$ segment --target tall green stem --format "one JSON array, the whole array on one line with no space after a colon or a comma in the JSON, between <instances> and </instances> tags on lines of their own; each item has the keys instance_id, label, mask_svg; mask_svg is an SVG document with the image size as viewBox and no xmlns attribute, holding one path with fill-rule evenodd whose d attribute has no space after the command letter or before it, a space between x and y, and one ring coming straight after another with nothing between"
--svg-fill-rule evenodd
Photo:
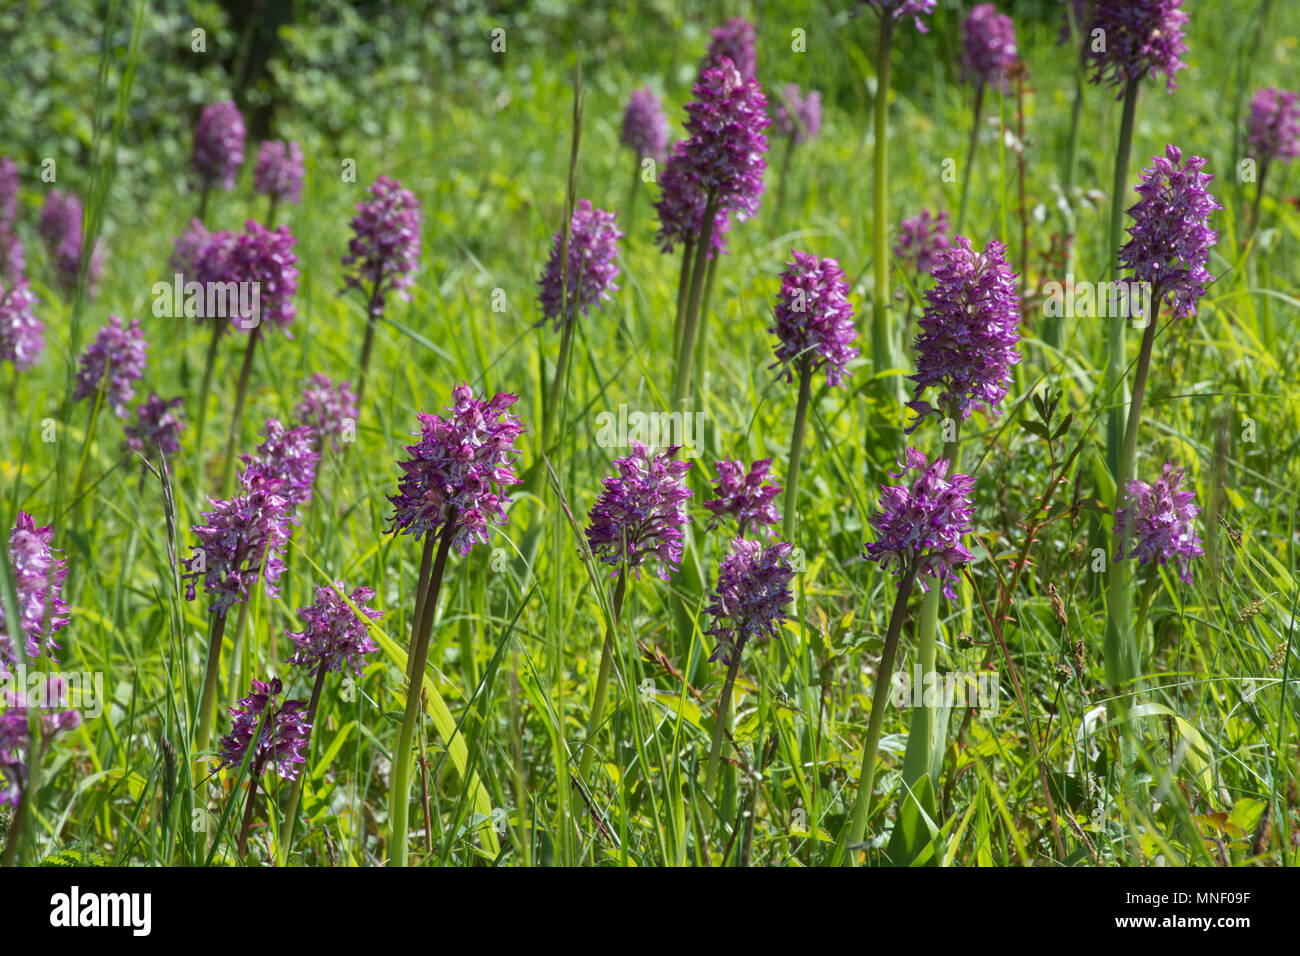
<instances>
[{"instance_id":1,"label":"tall green stem","mask_svg":"<svg viewBox=\"0 0 1300 956\"><path fill-rule=\"evenodd\" d=\"M287 863L291 850L300 802L303 779L309 770L305 765L293 782L286 815L282 825L279 851L281 865ZM308 738L304 751L310 753L311 740L314 735L315 716L323 690L327 670L322 663L318 669L305 719L309 725Z\"/></svg>"},{"instance_id":2,"label":"tall green stem","mask_svg":"<svg viewBox=\"0 0 1300 956\"><path fill-rule=\"evenodd\" d=\"M978 139L985 87L984 81L980 81L977 86L974 104L972 124L966 163L963 174L959 205L959 210L953 235L962 235L968 204L970 183L973 177L973 168L978 145Z\"/></svg>"},{"instance_id":3,"label":"tall green stem","mask_svg":"<svg viewBox=\"0 0 1300 956\"><path fill-rule=\"evenodd\" d=\"M908 739L903 764L903 782L911 789L920 778L930 771L934 757L935 708L923 704L912 709ZM937 665L938 621L942 589L936 585L925 594L919 626L917 660L921 676L935 673ZM944 442L943 456L949 463L949 475L955 473L958 467L959 450L957 437L954 433L953 440ZM956 429L960 429L960 419L951 408L946 412L954 420Z\"/></svg>"},{"instance_id":4,"label":"tall green stem","mask_svg":"<svg viewBox=\"0 0 1300 956\"><path fill-rule=\"evenodd\" d=\"M1125 86L1122 117L1111 200L1111 212L1109 232L1109 255L1114 279L1119 280L1121 271L1118 260L1118 252L1122 242L1123 221L1128 185L1128 171L1139 86L1138 79L1130 79ZM1120 471L1120 459L1125 413L1125 401L1123 379L1125 360L1124 316L1121 310L1115 310L1118 314L1111 316L1109 326L1107 375L1104 383L1107 393L1114 393L1108 415L1107 430L1108 465L1112 474L1118 478Z\"/></svg>"},{"instance_id":5,"label":"tall green stem","mask_svg":"<svg viewBox=\"0 0 1300 956\"><path fill-rule=\"evenodd\" d=\"M232 654L227 681L227 705L231 704L238 699L238 692L242 682L242 665L243 659L248 653L245 647L245 641L251 604L251 599L241 603L232 642Z\"/></svg>"},{"instance_id":6,"label":"tall green stem","mask_svg":"<svg viewBox=\"0 0 1300 956\"><path fill-rule=\"evenodd\" d=\"M204 678L197 719L197 731L192 750L196 754L206 751L210 743L215 714L215 705L219 675L219 662L226 621L226 614L213 615L211 623Z\"/></svg>"},{"instance_id":7,"label":"tall green stem","mask_svg":"<svg viewBox=\"0 0 1300 956\"><path fill-rule=\"evenodd\" d=\"M870 719L860 767L858 792L852 809L845 846L851 866L855 860L853 847L861 843L865 834L870 796L874 787L876 763L885 713L888 709L894 661L908 602L918 571L914 566L905 570L900 580L875 681Z\"/></svg>"},{"instance_id":8,"label":"tall green stem","mask_svg":"<svg viewBox=\"0 0 1300 956\"><path fill-rule=\"evenodd\" d=\"M798 501L802 455L805 435L807 414L811 393L811 372L809 359L805 355L797 361L797 371L799 378L799 390L795 418L790 445L789 466L786 481L783 522L783 537L786 542L792 542L793 538Z\"/></svg>"},{"instance_id":9,"label":"tall green stem","mask_svg":"<svg viewBox=\"0 0 1300 956\"><path fill-rule=\"evenodd\" d=\"M1071 111L1071 124L1068 142L1063 185L1066 201L1072 203L1072 193L1077 173L1077 160L1081 129L1085 88L1082 67L1076 69L1074 94Z\"/></svg>"},{"instance_id":10,"label":"tall green stem","mask_svg":"<svg viewBox=\"0 0 1300 956\"><path fill-rule=\"evenodd\" d=\"M380 280L375 280L372 286L371 293L367 301L366 312L366 329L359 361L359 368L356 395L356 405L359 415L364 407L363 402L368 373L376 331L377 319L375 308L380 292L381 285Z\"/></svg>"},{"instance_id":11,"label":"tall green stem","mask_svg":"<svg viewBox=\"0 0 1300 956\"><path fill-rule=\"evenodd\" d=\"M1123 713L1132 697L1141 673L1131 621L1131 602L1129 562L1114 562L1109 571L1108 615L1104 646L1104 659L1107 682L1118 694L1110 709L1117 715ZM1143 337L1134 378L1132 397L1116 476L1115 509L1121 506L1128 481L1134 477L1138 431L1158 316L1161 290L1157 285L1152 292L1152 305ZM1132 531L1132 513L1122 527L1116 527L1115 555L1128 555L1127 543Z\"/></svg>"},{"instance_id":12,"label":"tall green stem","mask_svg":"<svg viewBox=\"0 0 1300 956\"><path fill-rule=\"evenodd\" d=\"M1145 636L1146 624L1155 586L1159 577L1153 566L1147 575L1142 589L1135 630L1135 644L1139 646L1145 643Z\"/></svg>"},{"instance_id":13,"label":"tall green stem","mask_svg":"<svg viewBox=\"0 0 1300 956\"><path fill-rule=\"evenodd\" d=\"M95 400L90 411L72 497L68 508L75 514L80 514L80 501L83 488L90 450L97 428L97 424L102 404L106 384L111 370L111 366L106 368L96 393Z\"/></svg>"},{"instance_id":14,"label":"tall green stem","mask_svg":"<svg viewBox=\"0 0 1300 956\"><path fill-rule=\"evenodd\" d=\"M573 315L566 317L562 332L560 348L543 418L543 451L549 454L555 437L555 430L559 417L559 406L565 391L568 374L576 316L576 309Z\"/></svg>"},{"instance_id":15,"label":"tall green stem","mask_svg":"<svg viewBox=\"0 0 1300 956\"><path fill-rule=\"evenodd\" d=\"M720 762L722 740L729 722L731 700L735 681L743 654L743 645L730 647L731 659L719 700L706 771L705 790L707 795L714 796L715 783Z\"/></svg>"},{"instance_id":16,"label":"tall green stem","mask_svg":"<svg viewBox=\"0 0 1300 956\"><path fill-rule=\"evenodd\" d=\"M694 241L688 238L683 245L675 318L673 344L673 356L677 355L680 349L685 317L685 311L690 288L691 275L694 258Z\"/></svg>"},{"instance_id":17,"label":"tall green stem","mask_svg":"<svg viewBox=\"0 0 1300 956\"><path fill-rule=\"evenodd\" d=\"M711 246L717 207L715 194L710 193L706 201L701 232L696 241L695 258L690 281L690 290L682 326L682 333L677 362L671 411L680 411L682 403L690 392L693 358L703 294L704 279L707 272L708 254Z\"/></svg>"},{"instance_id":18,"label":"tall green stem","mask_svg":"<svg viewBox=\"0 0 1300 956\"><path fill-rule=\"evenodd\" d=\"M629 190L624 223L624 227L626 234L624 241L625 246L630 246L634 230L630 227L634 220L634 212L641 178L640 162L639 157L633 167L632 179Z\"/></svg>"},{"instance_id":19,"label":"tall green stem","mask_svg":"<svg viewBox=\"0 0 1300 956\"><path fill-rule=\"evenodd\" d=\"M890 251L888 245L888 214L887 203L888 157L887 127L892 45L892 20L886 18L881 21L877 63L877 84L874 120L875 154L874 161L874 221L873 225L874 285L872 335L873 369L878 374L889 368L893 358L889 323L890 275Z\"/></svg>"},{"instance_id":20,"label":"tall green stem","mask_svg":"<svg viewBox=\"0 0 1300 956\"><path fill-rule=\"evenodd\" d=\"M606 631L593 701L588 723L583 755L580 764L579 776L585 782L589 775L596 751L595 742L603 715L604 707L615 654L615 643L626 586L626 569L622 568L619 573L612 601L612 625Z\"/></svg>"},{"instance_id":21,"label":"tall green stem","mask_svg":"<svg viewBox=\"0 0 1300 956\"><path fill-rule=\"evenodd\" d=\"M260 772L260 767L254 769L254 773L251 775L249 788L237 844L237 855L242 858L247 853L247 843L254 818L255 800L259 788Z\"/></svg>"},{"instance_id":22,"label":"tall green stem","mask_svg":"<svg viewBox=\"0 0 1300 956\"><path fill-rule=\"evenodd\" d=\"M242 418L257 344L260 337L261 325L250 331L238 382L234 409L232 415L223 471L222 488L222 496L229 496L231 492L236 460L235 452L242 429Z\"/></svg>"},{"instance_id":23,"label":"tall green stem","mask_svg":"<svg viewBox=\"0 0 1300 956\"><path fill-rule=\"evenodd\" d=\"M795 135L786 138L786 144L781 164L776 201L772 218L774 226L779 225L780 217L784 204L795 142Z\"/></svg>"},{"instance_id":24,"label":"tall green stem","mask_svg":"<svg viewBox=\"0 0 1300 956\"><path fill-rule=\"evenodd\" d=\"M1266 157L1260 165L1255 195L1252 202L1249 229L1246 245L1253 241L1259 230L1262 198L1264 194L1266 177L1269 167L1269 162Z\"/></svg>"},{"instance_id":25,"label":"tall green stem","mask_svg":"<svg viewBox=\"0 0 1300 956\"><path fill-rule=\"evenodd\" d=\"M1067 231L1071 229L1073 224L1073 193L1077 170L1077 159L1082 121L1085 86L1081 60L1076 63L1074 96L1071 111L1071 123L1063 179L1063 199L1062 217ZM1062 316L1052 316L1047 318L1045 325L1045 341L1054 349L1058 349L1062 341Z\"/></svg>"},{"instance_id":26,"label":"tall green stem","mask_svg":"<svg viewBox=\"0 0 1300 956\"><path fill-rule=\"evenodd\" d=\"M391 866L404 867L407 862L407 838L410 792L409 787L413 742L422 702L422 681L428 658L429 640L440 587L457 523L453 515L447 519L439 541L421 617L415 624L411 654L411 664L404 718L393 756L389 813L390 825L389 858ZM425 543L426 550L434 545L430 536Z\"/></svg>"},{"instance_id":27,"label":"tall green stem","mask_svg":"<svg viewBox=\"0 0 1300 956\"><path fill-rule=\"evenodd\" d=\"M709 320L719 259L716 255L708 261L700 309L699 321L697 327L694 367L700 370L699 375L695 377L694 386L697 397L703 395L707 383L709 346ZM703 398L699 397L696 408L703 408Z\"/></svg>"},{"instance_id":28,"label":"tall green stem","mask_svg":"<svg viewBox=\"0 0 1300 956\"><path fill-rule=\"evenodd\" d=\"M196 428L196 449L199 466L196 472L202 485L202 468L205 427L207 418L208 399L217 356L222 336L225 330L224 320L212 317L208 319L212 326L212 332L207 351L198 402Z\"/></svg>"}]
</instances>

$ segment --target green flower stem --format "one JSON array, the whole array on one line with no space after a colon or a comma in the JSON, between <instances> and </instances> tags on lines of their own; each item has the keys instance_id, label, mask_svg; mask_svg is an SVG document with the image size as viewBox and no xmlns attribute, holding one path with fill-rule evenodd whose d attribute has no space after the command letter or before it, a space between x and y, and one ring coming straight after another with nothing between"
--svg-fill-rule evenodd
<instances>
[{"instance_id":1,"label":"green flower stem","mask_svg":"<svg viewBox=\"0 0 1300 956\"><path fill-rule=\"evenodd\" d=\"M250 778L250 782L237 845L237 854L240 858L244 857L247 851L247 842L254 818L255 801L259 786L260 774L254 772Z\"/></svg>"},{"instance_id":2,"label":"green flower stem","mask_svg":"<svg viewBox=\"0 0 1300 956\"><path fill-rule=\"evenodd\" d=\"M1266 157L1260 164L1255 194L1252 203L1249 230L1247 237L1247 246L1253 241L1259 230L1262 198L1264 194L1266 178L1270 163Z\"/></svg>"},{"instance_id":3,"label":"green flower stem","mask_svg":"<svg viewBox=\"0 0 1300 956\"><path fill-rule=\"evenodd\" d=\"M673 356L677 355L680 349L684 323L687 298L689 294L691 275L694 253L694 243L693 239L687 239L683 245L682 258L679 276L673 340Z\"/></svg>"},{"instance_id":4,"label":"green flower stem","mask_svg":"<svg viewBox=\"0 0 1300 956\"><path fill-rule=\"evenodd\" d=\"M404 867L407 862L407 836L410 793L409 786L413 743L418 719L421 712L422 680L428 659L429 641L439 591L457 524L452 515L447 520L439 539L421 617L413 622L410 677L408 681L404 719L393 755L392 783L389 802L390 837L389 842L389 862L391 866ZM425 541L425 551L431 550L435 544L431 535Z\"/></svg>"},{"instance_id":5,"label":"green flower stem","mask_svg":"<svg viewBox=\"0 0 1300 956\"><path fill-rule=\"evenodd\" d=\"M705 786L706 795L710 797L715 796L715 784L720 761L722 740L729 723L731 701L735 681L743 654L743 645L730 648L731 659L719 699L706 771Z\"/></svg>"},{"instance_id":6,"label":"green flower stem","mask_svg":"<svg viewBox=\"0 0 1300 956\"><path fill-rule=\"evenodd\" d=\"M801 356L797 362L797 372L799 380L799 390L795 418L790 445L788 472L786 478L783 523L783 537L786 542L793 542L799 488L802 453L805 437L807 413L810 402L812 374L807 356Z\"/></svg>"},{"instance_id":7,"label":"green flower stem","mask_svg":"<svg viewBox=\"0 0 1300 956\"><path fill-rule=\"evenodd\" d=\"M978 145L978 137L985 89L985 85L982 80L977 86L974 104L971 132L968 148L967 161L963 173L958 214L953 235L962 235L968 204L970 184L973 176L973 167Z\"/></svg>"},{"instance_id":8,"label":"green flower stem","mask_svg":"<svg viewBox=\"0 0 1300 956\"><path fill-rule=\"evenodd\" d=\"M372 285L371 293L367 301L366 310L366 330L358 365L359 369L356 393L356 405L359 415L364 407L363 402L368 371L372 353L377 323L377 318L374 311L380 292L381 285L380 280L376 280Z\"/></svg>"},{"instance_id":9,"label":"green flower stem","mask_svg":"<svg viewBox=\"0 0 1300 956\"><path fill-rule=\"evenodd\" d=\"M231 419L229 436L227 444L221 488L223 497L228 497L233 487L237 444L242 430L242 419L257 345L260 338L261 325L250 331L238 382L235 404Z\"/></svg>"},{"instance_id":10,"label":"green flower stem","mask_svg":"<svg viewBox=\"0 0 1300 956\"><path fill-rule=\"evenodd\" d=\"M778 226L780 214L784 204L795 142L795 138L793 135L786 138L786 146L782 158L776 198L772 219L774 226Z\"/></svg>"},{"instance_id":11,"label":"green flower stem","mask_svg":"<svg viewBox=\"0 0 1300 956\"><path fill-rule=\"evenodd\" d=\"M1085 88L1081 62L1075 73L1075 88L1071 111L1071 124L1066 157L1063 188L1066 199L1069 203L1077 174L1077 161L1080 138Z\"/></svg>"},{"instance_id":12,"label":"green flower stem","mask_svg":"<svg viewBox=\"0 0 1300 956\"><path fill-rule=\"evenodd\" d=\"M624 243L626 248L631 245L631 238L634 234L631 224L635 221L634 214L641 177L640 161L638 156L633 165L632 176L625 213L625 232Z\"/></svg>"},{"instance_id":13,"label":"green flower stem","mask_svg":"<svg viewBox=\"0 0 1300 956\"><path fill-rule=\"evenodd\" d=\"M197 718L197 731L192 749L193 753L198 754L207 750L210 744L215 714L215 705L219 674L219 662L226 621L226 614L213 615L210 628L204 679Z\"/></svg>"},{"instance_id":14,"label":"green flower stem","mask_svg":"<svg viewBox=\"0 0 1300 956\"><path fill-rule=\"evenodd\" d=\"M881 23L877 63L877 85L874 118L875 151L874 164L874 282L872 340L873 369L877 375L889 368L893 358L888 325L890 299L890 251L888 247L887 176L888 152L887 127L892 45L892 20L885 18Z\"/></svg>"},{"instance_id":15,"label":"green flower stem","mask_svg":"<svg viewBox=\"0 0 1300 956\"><path fill-rule=\"evenodd\" d=\"M562 331L560 348L543 418L542 443L543 451L549 454L554 440L559 409L568 377L574 329L576 321L576 308L573 314L565 319Z\"/></svg>"},{"instance_id":16,"label":"green flower stem","mask_svg":"<svg viewBox=\"0 0 1300 956\"><path fill-rule=\"evenodd\" d=\"M582 128L583 104L581 60L576 67L572 113L572 130L565 202L559 254L560 286L560 305L559 314L563 323L561 345L554 376L544 409L541 438L543 455L551 452L561 399L566 394L572 339L580 302L582 285L581 273L575 278L569 275L569 253L572 235L572 219L577 201L576 180ZM574 301L570 299L570 287L574 290Z\"/></svg>"},{"instance_id":17,"label":"green flower stem","mask_svg":"<svg viewBox=\"0 0 1300 956\"><path fill-rule=\"evenodd\" d=\"M934 754L935 708L924 705L913 708L902 773L903 782L910 788L923 776L930 771ZM937 584L925 594L919 625L917 661L922 677L935 672L937 664L938 622L942 590ZM943 458L949 461L949 476L957 470L959 453L957 436L944 444ZM960 418L951 407L947 412L960 430Z\"/></svg>"},{"instance_id":18,"label":"green flower stem","mask_svg":"<svg viewBox=\"0 0 1300 956\"><path fill-rule=\"evenodd\" d=\"M280 865L285 865L289 857L299 809L303 779L308 771L305 764L293 782L288 804L288 809L281 828L279 853ZM305 719L310 726L305 751L309 753L315 726L315 716L323 690L327 670L322 663L318 669Z\"/></svg>"},{"instance_id":19,"label":"green flower stem","mask_svg":"<svg viewBox=\"0 0 1300 956\"><path fill-rule=\"evenodd\" d=\"M1111 710L1117 716L1127 709L1141 674L1134 632L1130 630L1131 600L1129 562L1120 561L1112 564L1109 574L1108 614L1104 645L1104 658L1107 681L1118 695L1112 702ZM1133 382L1132 396L1116 480L1114 508L1120 507L1127 482L1134 477L1138 431L1158 317L1161 290L1158 284L1152 291L1152 312L1144 332ZM1130 514L1125 526L1116 529L1115 554L1128 554L1127 544L1132 532Z\"/></svg>"},{"instance_id":20,"label":"green flower stem","mask_svg":"<svg viewBox=\"0 0 1300 956\"><path fill-rule=\"evenodd\" d=\"M111 362L104 372L89 415L72 496L68 508L74 514L80 514L80 503L90 451L95 436L107 381L111 372Z\"/></svg>"},{"instance_id":21,"label":"green flower stem","mask_svg":"<svg viewBox=\"0 0 1300 956\"><path fill-rule=\"evenodd\" d=\"M867 739L864 745L858 790L849 822L845 847L850 865L855 865L855 852L852 848L862 842L865 834L870 796L874 787L876 763L885 713L888 709L894 661L908 602L917 574L917 569L914 565L905 570L900 580L875 681Z\"/></svg>"},{"instance_id":22,"label":"green flower stem","mask_svg":"<svg viewBox=\"0 0 1300 956\"><path fill-rule=\"evenodd\" d=\"M1145 643L1145 632L1148 615L1156 584L1160 577L1153 566L1145 579L1142 589L1135 631L1135 643L1140 645Z\"/></svg>"},{"instance_id":23,"label":"green flower stem","mask_svg":"<svg viewBox=\"0 0 1300 956\"><path fill-rule=\"evenodd\" d=\"M1081 60L1076 64L1074 93L1071 111L1071 124L1064 170L1062 191L1064 200L1062 216L1067 233L1072 231L1073 215L1071 204L1074 186L1077 173L1077 159L1082 121L1085 86ZM1062 319L1059 315L1047 318L1045 325L1045 340L1052 349L1059 349L1062 341ZM1073 248L1069 254L1073 257Z\"/></svg>"},{"instance_id":24,"label":"green flower stem","mask_svg":"<svg viewBox=\"0 0 1300 956\"><path fill-rule=\"evenodd\" d=\"M717 203L715 194L710 193L705 204L701 233L696 242L695 254L690 283L690 290L682 326L682 336L679 348L671 411L680 411L682 403L690 391L694 350L702 303L704 281L707 271L708 255L712 242Z\"/></svg>"},{"instance_id":25,"label":"green flower stem","mask_svg":"<svg viewBox=\"0 0 1300 956\"><path fill-rule=\"evenodd\" d=\"M428 586L431 573L434 554L434 550L427 541L425 546L422 550L421 562L418 574L416 593L417 597L412 622L411 646L413 646L418 632L418 627L423 615L428 596ZM413 674L411 660L408 656L406 675L409 682Z\"/></svg>"},{"instance_id":26,"label":"green flower stem","mask_svg":"<svg viewBox=\"0 0 1300 956\"><path fill-rule=\"evenodd\" d=\"M245 641L251 602L251 598L241 603L232 642L232 653L227 680L227 705L233 704L238 698L238 694L242 681L242 665L247 654ZM264 566L259 572L259 576L265 573Z\"/></svg>"},{"instance_id":27,"label":"green flower stem","mask_svg":"<svg viewBox=\"0 0 1300 956\"><path fill-rule=\"evenodd\" d=\"M1139 80L1128 80L1125 87L1119 144L1117 152L1111 200L1111 214L1109 230L1109 253L1114 279L1119 280L1121 271L1118 261L1118 252L1122 243L1123 223L1132 140L1139 86ZM1108 414L1107 431L1108 465L1112 474L1118 479L1120 472L1120 459L1125 411L1124 385L1122 381L1125 367L1124 315L1117 314L1111 317L1109 328L1107 374L1104 386L1108 392L1114 391L1112 404Z\"/></svg>"},{"instance_id":28,"label":"green flower stem","mask_svg":"<svg viewBox=\"0 0 1300 956\"><path fill-rule=\"evenodd\" d=\"M694 391L696 395L696 408L704 408L703 398L709 366L708 362L709 346L708 330L711 308L719 258L715 257L708 260L697 331L694 366L701 371L694 383Z\"/></svg>"},{"instance_id":29,"label":"green flower stem","mask_svg":"<svg viewBox=\"0 0 1300 956\"><path fill-rule=\"evenodd\" d=\"M196 428L196 450L199 466L195 471L202 483L204 438L207 415L208 398L220 343L225 329L224 321L214 317L208 319L212 326L212 333L207 350L198 401Z\"/></svg>"},{"instance_id":30,"label":"green flower stem","mask_svg":"<svg viewBox=\"0 0 1300 956\"><path fill-rule=\"evenodd\" d=\"M579 777L585 783L591 770L596 750L595 742L603 716L605 702L615 654L615 642L626 589L626 568L621 568L619 573L612 601L612 625L606 631L593 701L589 717L583 755L580 762Z\"/></svg>"}]
</instances>

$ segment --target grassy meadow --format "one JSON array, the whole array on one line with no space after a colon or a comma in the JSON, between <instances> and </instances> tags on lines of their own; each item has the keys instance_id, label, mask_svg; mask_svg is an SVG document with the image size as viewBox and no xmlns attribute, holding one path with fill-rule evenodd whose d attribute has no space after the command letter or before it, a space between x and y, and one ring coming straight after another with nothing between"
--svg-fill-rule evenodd
<instances>
[{"instance_id":1,"label":"grassy meadow","mask_svg":"<svg viewBox=\"0 0 1300 956\"><path fill-rule=\"evenodd\" d=\"M244 337L225 336L207 396L199 389L210 335L195 320L156 314L155 284L172 282L172 246L200 205L188 162L193 123L204 105L236 95L219 57L236 57L248 35L215 4L91 4L103 33L61 33L53 94L31 70L3 69L5 99L55 97L2 128L20 175L18 227L47 347L30 370L0 363L0 524L29 512L69 563L58 661L28 668L102 676L102 712L56 738L40 757L10 860L27 864L377 866L393 860L390 784L402 722L421 552L408 536L388 534L399 466L422 412L443 415L454 385L515 394L524 432L509 520L466 556L452 552L434 610L410 788L410 866L1293 865L1300 855L1297 502L1300 485L1300 211L1293 165L1273 163L1257 216L1244 130L1254 89L1296 84L1300 6L1239 0L1188 4L1187 51L1172 94L1159 76L1141 85L1125 195L1111 196L1122 110L1113 87L1084 82L1072 189L1066 183L1078 65L1055 3L1006 3L1026 71L1018 88L986 91L973 165L967 171L974 91L958 67L966 2L941 0L923 35L906 19L895 29L888 122L888 235L924 208L956 214L964 174L971 178L963 236L1004 242L1022 294L1019 360L1007 397L960 426L961 470L975 477L970 554L953 599L938 602L936 671L993 680L993 705L936 707L936 749L922 787L903 783L913 701L875 693L898 578L864 557L881 491L908 445L935 456L947 437L931 417L910 433L914 336L929 278L890 260L889 360L872 361L878 17L848 2L433 5L286 5L296 13L242 107L273 107L265 137L250 131L236 188L211 192L207 227L235 230L268 211L251 178L259 138L298 141L306 164L302 198L275 211L296 239L299 279L291 335L263 336L234 445L252 453L266 418L292 423L303 382L315 373L354 383L366 325L365 296L342 290L353 209L378 175L398 179L422 204L421 254L408 300L388 297L353 438L322 453L312 499L292 532L278 598L259 589L223 633L214 739L231 729L227 708L272 674L305 701L313 682L287 663L302 608L330 581L375 589L375 644L361 674L327 676L300 785L266 774L244 853L236 847L250 776L196 749L194 728L212 616L180 579L202 514L221 493ZM690 397L688 552L675 576L632 575L615 613L613 568L592 561L582 534L605 477L629 450L609 421L672 410L680 255L656 248L658 182L637 181L637 157L618 142L626 98L644 84L660 94L676 140L711 28L739 15L757 27L757 77L772 104L786 82L822 91L821 134L791 150L772 132L760 213L732 226L712 284ZM1107 318L1067 314L1053 332L1049 291L1111 280L1109 215L1168 142L1206 160L1217 210L1210 285L1193 317L1159 323L1137 447L1137 476L1153 481L1167 458L1186 468L1204 550L1186 584L1171 566L1130 563L1140 684L1110 687L1104 661L1116 478L1107 460ZM813 377L793 534L792 600L778 640L749 642L735 680L716 787L707 766L724 678L705 613L731 532L708 529L716 461L766 459L785 486L798 389L773 372L773 308L792 249L837 258L849 280L860 352L842 389ZM182 449L165 461L124 452L121 420L72 398L77 357L112 315L141 320L149 356L135 399L184 397ZM546 409L561 339L538 308L538 281L564 219L571 178L574 195L619 215L618 291L577 319L559 406ZM104 261L94 289L61 287L36 229L47 191L77 191ZM871 714L886 707L864 839L848 840ZM918 590L907 606L893 671L913 674L924 602ZM607 700L594 737L587 730L606 631L617 618ZM1142 330L1126 328L1125 369L1136 363ZM581 90L581 133L573 166L575 85ZM542 457L542 421L555 415L555 442ZM207 53L190 53L194 27L206 27ZM202 447L195 429L198 401L207 401Z\"/></svg>"}]
</instances>

